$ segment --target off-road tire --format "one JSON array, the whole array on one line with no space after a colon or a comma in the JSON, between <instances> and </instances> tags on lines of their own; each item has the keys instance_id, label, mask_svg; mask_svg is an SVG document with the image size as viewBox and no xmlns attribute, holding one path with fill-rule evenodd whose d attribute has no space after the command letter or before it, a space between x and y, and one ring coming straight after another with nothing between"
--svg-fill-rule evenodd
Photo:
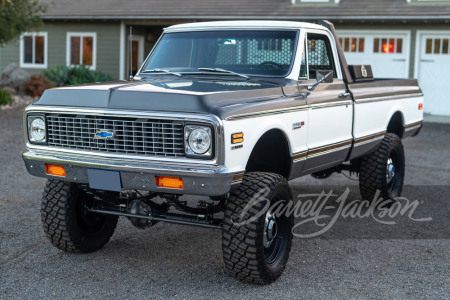
<instances>
[{"instance_id":1,"label":"off-road tire","mask_svg":"<svg viewBox=\"0 0 450 300\"><path fill-rule=\"evenodd\" d=\"M55 247L64 251L74 253L86 253L93 252L102 248L109 240L113 234L117 224L118 216L108 216L86 212L85 201L93 201L78 184L56 180L48 180L43 194L41 206L41 219L46 236Z\"/></svg>"},{"instance_id":2,"label":"off-road tire","mask_svg":"<svg viewBox=\"0 0 450 300\"><path fill-rule=\"evenodd\" d=\"M359 169L359 184L361 195L365 200L373 201L378 190L380 195L376 198L393 199L401 195L405 173L405 159L404 150L400 137L392 133L387 133L381 143L375 151L365 156L360 160ZM395 168L395 174L389 183L387 178L388 172L387 164L390 157Z\"/></svg>"},{"instance_id":3,"label":"off-road tire","mask_svg":"<svg viewBox=\"0 0 450 300\"><path fill-rule=\"evenodd\" d=\"M245 174L241 184L238 188L232 191L226 205L222 235L223 258L226 272L242 281L261 284L269 284L279 278L286 266L292 242L292 230L294 219L293 213L289 216L284 215L276 217L276 227L279 231L272 243L273 248L263 246L266 224L266 214L269 208L265 201L261 201L252 205L245 213L244 209L251 199L257 196L260 191L264 189L269 193L265 197L271 204L283 199L285 204L292 200L291 190L286 179L282 176L274 173L253 172ZM242 222L256 216L262 214L250 223Z\"/></svg>"}]
</instances>

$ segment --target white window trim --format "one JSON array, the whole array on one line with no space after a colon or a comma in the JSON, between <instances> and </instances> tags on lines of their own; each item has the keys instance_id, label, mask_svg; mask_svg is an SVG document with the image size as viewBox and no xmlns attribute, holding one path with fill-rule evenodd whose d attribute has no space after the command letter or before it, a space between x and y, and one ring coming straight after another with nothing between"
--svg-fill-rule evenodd
<instances>
[{"instance_id":1,"label":"white window trim","mask_svg":"<svg viewBox=\"0 0 450 300\"><path fill-rule=\"evenodd\" d=\"M39 69L45 69L47 68L48 60L48 36L47 32L24 32L20 37L20 67L22 68ZM24 36L32 36L33 38L33 59L35 54L34 48L35 50L35 45L34 38L36 35L39 36L44 36L44 63L42 64L30 63L25 63L24 60Z\"/></svg>"},{"instance_id":2,"label":"white window trim","mask_svg":"<svg viewBox=\"0 0 450 300\"><path fill-rule=\"evenodd\" d=\"M125 23L121 20L120 27L120 50L119 69L119 80L125 80L126 58L126 40L125 42L126 30Z\"/></svg>"},{"instance_id":3,"label":"white window trim","mask_svg":"<svg viewBox=\"0 0 450 300\"><path fill-rule=\"evenodd\" d=\"M92 70L96 70L97 44L97 33L95 32L67 32L66 37L66 64L68 67L77 66L70 63L71 57L70 53L71 49L70 41L71 37L84 37L89 36L93 37L93 51L92 66L85 66ZM80 63L82 60L82 47L80 47Z\"/></svg>"},{"instance_id":4,"label":"white window trim","mask_svg":"<svg viewBox=\"0 0 450 300\"><path fill-rule=\"evenodd\" d=\"M139 70L142 65L144 61L144 46L145 48L144 41L144 36L140 35L133 35L132 37L132 41L137 41L139 44L138 52L137 65L137 71L139 71ZM129 39L130 41L130 36Z\"/></svg>"}]
</instances>

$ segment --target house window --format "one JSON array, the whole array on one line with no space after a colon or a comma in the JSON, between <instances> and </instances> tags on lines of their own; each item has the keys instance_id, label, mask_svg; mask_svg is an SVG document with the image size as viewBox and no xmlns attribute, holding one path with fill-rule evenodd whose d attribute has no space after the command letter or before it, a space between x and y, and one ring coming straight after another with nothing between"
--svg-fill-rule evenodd
<instances>
[{"instance_id":1,"label":"house window","mask_svg":"<svg viewBox=\"0 0 450 300\"><path fill-rule=\"evenodd\" d=\"M67 58L66 58L68 66L79 65L84 65L92 69L96 69L96 33L82 33L69 32L67 35Z\"/></svg>"},{"instance_id":2,"label":"house window","mask_svg":"<svg viewBox=\"0 0 450 300\"><path fill-rule=\"evenodd\" d=\"M449 39L447 38L428 38L426 41L426 54L449 54Z\"/></svg>"},{"instance_id":3,"label":"house window","mask_svg":"<svg viewBox=\"0 0 450 300\"><path fill-rule=\"evenodd\" d=\"M47 68L47 32L35 32L31 33L25 33L21 35L20 42L20 66L23 68Z\"/></svg>"},{"instance_id":4,"label":"house window","mask_svg":"<svg viewBox=\"0 0 450 300\"><path fill-rule=\"evenodd\" d=\"M348 52L363 53L365 48L365 38L363 37L339 37L339 42L344 52Z\"/></svg>"},{"instance_id":5,"label":"house window","mask_svg":"<svg viewBox=\"0 0 450 300\"><path fill-rule=\"evenodd\" d=\"M376 53L397 54L401 54L403 51L403 39L401 38L375 38L374 41L374 47L373 52Z\"/></svg>"}]
</instances>

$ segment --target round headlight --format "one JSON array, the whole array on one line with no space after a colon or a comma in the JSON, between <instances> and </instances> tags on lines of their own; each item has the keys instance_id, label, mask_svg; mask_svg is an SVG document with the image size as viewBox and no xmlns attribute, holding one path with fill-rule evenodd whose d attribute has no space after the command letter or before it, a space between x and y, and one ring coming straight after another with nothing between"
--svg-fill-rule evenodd
<instances>
[{"instance_id":1,"label":"round headlight","mask_svg":"<svg viewBox=\"0 0 450 300\"><path fill-rule=\"evenodd\" d=\"M198 129L193 130L189 136L188 140L190 148L197 154L203 154L207 152L210 149L211 145L211 138L209 133L205 129L201 128L196 128Z\"/></svg>"},{"instance_id":2,"label":"round headlight","mask_svg":"<svg viewBox=\"0 0 450 300\"><path fill-rule=\"evenodd\" d=\"M43 141L45 138L45 124L44 120L40 118L35 118L31 123L30 128L30 132L31 138L35 141Z\"/></svg>"}]
</instances>

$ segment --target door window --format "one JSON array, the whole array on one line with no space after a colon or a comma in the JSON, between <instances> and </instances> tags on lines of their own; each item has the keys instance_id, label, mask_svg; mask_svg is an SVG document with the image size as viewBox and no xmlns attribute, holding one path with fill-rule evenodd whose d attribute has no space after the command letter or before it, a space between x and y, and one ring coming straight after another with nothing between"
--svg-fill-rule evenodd
<instances>
[{"instance_id":1,"label":"door window","mask_svg":"<svg viewBox=\"0 0 450 300\"><path fill-rule=\"evenodd\" d=\"M337 78L336 68L335 68L331 45L328 37L324 35L318 34L308 34L305 47L307 51L304 51L303 54L301 67L300 74L300 78L308 79L312 79L316 78L316 71L321 70L332 70L335 78Z\"/></svg>"}]
</instances>

